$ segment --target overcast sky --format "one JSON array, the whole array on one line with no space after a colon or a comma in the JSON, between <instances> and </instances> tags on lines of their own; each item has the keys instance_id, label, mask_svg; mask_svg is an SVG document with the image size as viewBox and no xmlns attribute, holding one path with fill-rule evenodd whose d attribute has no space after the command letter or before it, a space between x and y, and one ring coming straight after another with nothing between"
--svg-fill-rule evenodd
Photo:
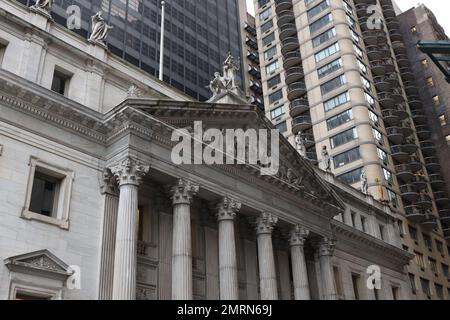
<instances>
[{"instance_id":1,"label":"overcast sky","mask_svg":"<svg viewBox=\"0 0 450 320\"><path fill-rule=\"evenodd\" d=\"M444 28L448 36L450 36L450 17L446 15L450 14L450 0L424 0L420 1L416 0L396 0L396 2L403 11L405 11L412 7L416 6L416 4L421 3L425 4L429 9L433 11L437 18L439 22ZM253 0L247 0L247 5L249 12L253 14L254 10L253 5Z\"/></svg>"}]
</instances>

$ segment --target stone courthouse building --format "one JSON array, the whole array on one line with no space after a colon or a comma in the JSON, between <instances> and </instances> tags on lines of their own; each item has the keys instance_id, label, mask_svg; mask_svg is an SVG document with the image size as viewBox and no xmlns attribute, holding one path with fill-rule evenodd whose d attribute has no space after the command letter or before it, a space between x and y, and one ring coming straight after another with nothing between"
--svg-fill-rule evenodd
<instances>
[{"instance_id":1,"label":"stone courthouse building","mask_svg":"<svg viewBox=\"0 0 450 320\"><path fill-rule=\"evenodd\" d=\"M402 249L395 210L338 181L330 174L318 170L300 156L287 140L280 136L280 170L277 176L263 176L251 165L176 165L171 161L172 133L175 128L192 128L194 121L202 121L204 128L235 129L274 129L257 107L243 103L233 94L228 92L213 104L197 102L111 54L100 42L89 41L51 21L51 16L13 1L0 1L0 299L360 299L409 299L411 290L405 268L412 256ZM367 284L378 268L374 279L382 281L378 291Z\"/></svg>"}]
</instances>

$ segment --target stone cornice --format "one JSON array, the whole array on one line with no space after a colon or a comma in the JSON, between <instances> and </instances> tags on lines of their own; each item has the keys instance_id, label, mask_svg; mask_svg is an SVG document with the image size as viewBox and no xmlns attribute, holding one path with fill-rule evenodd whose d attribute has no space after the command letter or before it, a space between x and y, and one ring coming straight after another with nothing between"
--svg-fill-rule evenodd
<instances>
[{"instance_id":1,"label":"stone cornice","mask_svg":"<svg viewBox=\"0 0 450 320\"><path fill-rule=\"evenodd\" d=\"M384 258L385 262L393 265L400 269L409 264L410 261L415 257L406 251L389 244L370 235L362 232L333 219L331 225L333 231L336 236L338 250L341 245L349 245L353 249L359 251L359 256L365 256L367 260L371 261L372 257L376 257L376 262L380 261L380 257Z\"/></svg>"}]
</instances>

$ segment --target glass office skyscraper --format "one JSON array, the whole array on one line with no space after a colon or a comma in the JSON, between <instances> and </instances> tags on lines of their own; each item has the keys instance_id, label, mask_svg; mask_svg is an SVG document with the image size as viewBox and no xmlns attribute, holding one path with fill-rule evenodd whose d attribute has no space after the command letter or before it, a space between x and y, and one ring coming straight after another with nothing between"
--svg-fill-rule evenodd
<instances>
[{"instance_id":1,"label":"glass office skyscraper","mask_svg":"<svg viewBox=\"0 0 450 320\"><path fill-rule=\"evenodd\" d=\"M229 50L235 56L241 56L242 43L240 33L238 0L166 0L165 44L164 71L164 81L196 99L205 100L211 95L206 87L215 72L222 70L222 64ZM77 5L81 8L82 20L82 29L73 31L87 37L90 29L91 17L101 9L107 22L114 26L107 39L109 49L115 54L153 75L158 76L161 11L160 0L55 0L52 9L52 16L57 23L66 25L67 9L70 5ZM16 0L29 6L34 4L35 0Z\"/></svg>"}]
</instances>

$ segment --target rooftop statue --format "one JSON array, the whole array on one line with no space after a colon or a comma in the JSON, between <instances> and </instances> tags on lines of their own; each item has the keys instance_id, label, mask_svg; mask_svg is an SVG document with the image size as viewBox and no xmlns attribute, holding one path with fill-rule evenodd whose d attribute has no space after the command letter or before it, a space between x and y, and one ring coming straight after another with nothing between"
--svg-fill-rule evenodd
<instances>
[{"instance_id":1,"label":"rooftop statue","mask_svg":"<svg viewBox=\"0 0 450 320\"><path fill-rule=\"evenodd\" d=\"M113 28L113 27L108 25L102 15L102 11L98 11L92 18L92 32L89 41L97 43L104 44L104 40L105 40L108 34L109 30Z\"/></svg>"},{"instance_id":2,"label":"rooftop statue","mask_svg":"<svg viewBox=\"0 0 450 320\"><path fill-rule=\"evenodd\" d=\"M53 1L51 0L36 0L35 4L32 8L45 11L48 12L50 12L52 7Z\"/></svg>"}]
</instances>

